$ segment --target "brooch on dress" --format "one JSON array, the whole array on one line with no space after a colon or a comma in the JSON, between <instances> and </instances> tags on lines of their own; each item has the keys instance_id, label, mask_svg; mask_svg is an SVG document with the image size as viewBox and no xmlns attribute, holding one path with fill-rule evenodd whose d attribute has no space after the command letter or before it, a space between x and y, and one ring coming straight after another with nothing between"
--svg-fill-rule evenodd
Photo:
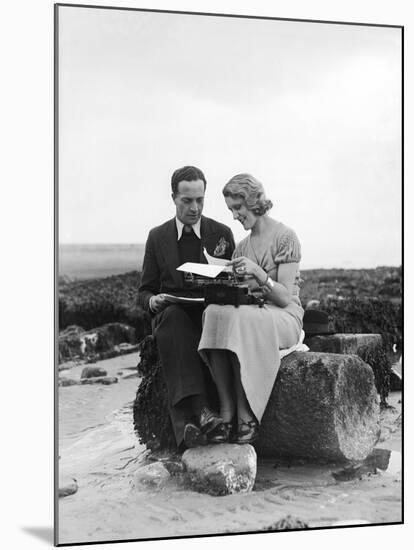
<instances>
[{"instance_id":1,"label":"brooch on dress","mask_svg":"<svg viewBox=\"0 0 414 550\"><path fill-rule=\"evenodd\" d=\"M225 254L226 250L229 246L229 244L225 239L224 237L221 237L216 246L213 253L213 256L217 257L222 256Z\"/></svg>"}]
</instances>

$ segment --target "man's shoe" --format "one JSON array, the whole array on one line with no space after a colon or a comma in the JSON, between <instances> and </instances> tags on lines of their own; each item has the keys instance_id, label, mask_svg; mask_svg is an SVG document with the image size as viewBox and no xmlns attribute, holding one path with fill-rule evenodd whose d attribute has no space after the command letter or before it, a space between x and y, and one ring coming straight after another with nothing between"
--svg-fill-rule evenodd
<instances>
[{"instance_id":1,"label":"man's shoe","mask_svg":"<svg viewBox=\"0 0 414 550\"><path fill-rule=\"evenodd\" d=\"M200 428L203 433L208 434L213 430L215 430L219 425L223 423L222 418L218 414L213 412L207 407L203 407L200 414L199 420Z\"/></svg>"},{"instance_id":2,"label":"man's shoe","mask_svg":"<svg viewBox=\"0 0 414 550\"><path fill-rule=\"evenodd\" d=\"M207 443L207 438L205 434L200 430L200 428L193 423L189 423L185 425L184 432L184 442L187 448L192 448L208 444Z\"/></svg>"}]
</instances>

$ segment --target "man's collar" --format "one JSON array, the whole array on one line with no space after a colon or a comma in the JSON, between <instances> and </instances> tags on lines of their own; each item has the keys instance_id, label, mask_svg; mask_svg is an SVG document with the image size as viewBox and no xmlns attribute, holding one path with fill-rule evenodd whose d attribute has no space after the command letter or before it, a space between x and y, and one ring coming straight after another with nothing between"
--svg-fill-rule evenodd
<instances>
[{"instance_id":1,"label":"man's collar","mask_svg":"<svg viewBox=\"0 0 414 550\"><path fill-rule=\"evenodd\" d=\"M184 225L176 216L175 219L177 230L177 240L180 240L184 226ZM194 232L199 239L201 239L201 217L195 224L191 226Z\"/></svg>"}]
</instances>

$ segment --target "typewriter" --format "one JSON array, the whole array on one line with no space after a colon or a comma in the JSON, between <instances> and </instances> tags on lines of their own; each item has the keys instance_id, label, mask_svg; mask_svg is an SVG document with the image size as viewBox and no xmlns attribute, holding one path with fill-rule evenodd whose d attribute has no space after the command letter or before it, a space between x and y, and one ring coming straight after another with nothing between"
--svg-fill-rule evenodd
<instances>
[{"instance_id":1,"label":"typewriter","mask_svg":"<svg viewBox=\"0 0 414 550\"><path fill-rule=\"evenodd\" d=\"M239 276L232 271L223 271L214 278L203 276L188 272L183 273L185 282L193 288L202 289L204 293L205 305L214 304L219 304L223 305L228 304L233 305L237 307L241 305L256 304L260 307L263 307L264 301L262 298L258 298L249 292L249 288L244 279L244 276Z\"/></svg>"}]
</instances>

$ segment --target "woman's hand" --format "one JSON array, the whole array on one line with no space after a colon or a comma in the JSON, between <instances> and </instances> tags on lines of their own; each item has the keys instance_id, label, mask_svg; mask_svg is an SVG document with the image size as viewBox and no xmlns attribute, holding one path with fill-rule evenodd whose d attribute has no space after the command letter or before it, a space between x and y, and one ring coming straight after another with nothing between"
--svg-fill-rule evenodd
<instances>
[{"instance_id":1,"label":"woman's hand","mask_svg":"<svg viewBox=\"0 0 414 550\"><path fill-rule=\"evenodd\" d=\"M232 265L233 269L237 275L245 275L250 276L255 278L259 285L264 284L267 278L267 273L258 265L250 259L243 256L231 260L227 265Z\"/></svg>"}]
</instances>

